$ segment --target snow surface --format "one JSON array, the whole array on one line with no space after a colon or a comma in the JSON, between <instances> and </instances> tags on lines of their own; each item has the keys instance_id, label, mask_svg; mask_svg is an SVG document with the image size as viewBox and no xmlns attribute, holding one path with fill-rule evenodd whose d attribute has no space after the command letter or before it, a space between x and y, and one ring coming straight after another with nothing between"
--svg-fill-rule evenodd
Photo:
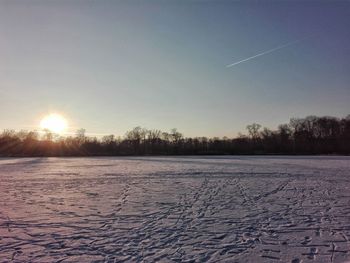
<instances>
[{"instance_id":1,"label":"snow surface","mask_svg":"<svg viewBox=\"0 0 350 263\"><path fill-rule=\"evenodd\" d=\"M54 158L42 158L0 159L0 262L198 262L345 262L350 260L350 157L259 157L239 156L235 157L194 157Z\"/></svg>"}]
</instances>

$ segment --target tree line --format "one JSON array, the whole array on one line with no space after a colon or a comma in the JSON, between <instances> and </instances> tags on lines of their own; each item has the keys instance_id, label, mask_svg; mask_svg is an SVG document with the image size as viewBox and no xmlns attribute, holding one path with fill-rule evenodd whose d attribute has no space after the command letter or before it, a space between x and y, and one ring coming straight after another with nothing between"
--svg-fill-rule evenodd
<instances>
[{"instance_id":1,"label":"tree line","mask_svg":"<svg viewBox=\"0 0 350 263\"><path fill-rule=\"evenodd\" d=\"M350 115L344 118L310 116L303 118L292 118L288 124L280 124L276 130L264 129L260 124L254 123L247 126L247 135L239 134L236 138L200 137L188 138L174 128L169 132L164 132L160 130L137 127L128 132L122 137L117 137L110 135L99 138L86 136L85 129L78 130L74 136L61 137L47 130L42 133L35 131L22 131L4 130L0 135L0 156L112 156L135 155L218 155L228 154L232 155L239 154L350 154Z\"/></svg>"}]
</instances>

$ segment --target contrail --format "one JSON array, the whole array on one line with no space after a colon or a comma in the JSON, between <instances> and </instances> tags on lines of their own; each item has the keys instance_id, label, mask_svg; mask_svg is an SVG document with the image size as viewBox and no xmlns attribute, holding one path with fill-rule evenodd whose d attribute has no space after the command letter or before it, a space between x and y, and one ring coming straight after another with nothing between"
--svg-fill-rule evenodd
<instances>
[{"instance_id":1,"label":"contrail","mask_svg":"<svg viewBox=\"0 0 350 263\"><path fill-rule=\"evenodd\" d=\"M232 67L241 63L244 62L248 61L257 57L265 55L271 53L275 51L289 46L292 45L296 44L306 39L311 37L312 36L308 36L301 39L295 40L268 50L255 55L239 61L233 63L225 66L228 67L226 68Z\"/></svg>"}]
</instances>

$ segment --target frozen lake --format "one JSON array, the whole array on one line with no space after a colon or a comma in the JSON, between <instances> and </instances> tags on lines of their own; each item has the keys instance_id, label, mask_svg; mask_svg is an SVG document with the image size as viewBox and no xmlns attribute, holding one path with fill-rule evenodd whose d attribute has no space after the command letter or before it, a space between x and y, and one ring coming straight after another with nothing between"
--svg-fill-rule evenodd
<instances>
[{"instance_id":1,"label":"frozen lake","mask_svg":"<svg viewBox=\"0 0 350 263\"><path fill-rule=\"evenodd\" d=\"M350 260L350 157L263 157L235 156L231 157L131 157L109 158L44 158L0 159L0 262L164 262L345 262Z\"/></svg>"}]
</instances>

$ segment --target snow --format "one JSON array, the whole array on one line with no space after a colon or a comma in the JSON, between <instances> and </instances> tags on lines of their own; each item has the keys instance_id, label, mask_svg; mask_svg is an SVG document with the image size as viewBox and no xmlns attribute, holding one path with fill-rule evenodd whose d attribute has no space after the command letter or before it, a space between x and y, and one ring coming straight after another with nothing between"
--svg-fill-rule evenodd
<instances>
[{"instance_id":1,"label":"snow","mask_svg":"<svg viewBox=\"0 0 350 263\"><path fill-rule=\"evenodd\" d=\"M345 262L350 260L350 157L313 157L267 156L261 157L236 156L232 157L135 157L103 158L0 158L0 262L164 262Z\"/></svg>"}]
</instances>

